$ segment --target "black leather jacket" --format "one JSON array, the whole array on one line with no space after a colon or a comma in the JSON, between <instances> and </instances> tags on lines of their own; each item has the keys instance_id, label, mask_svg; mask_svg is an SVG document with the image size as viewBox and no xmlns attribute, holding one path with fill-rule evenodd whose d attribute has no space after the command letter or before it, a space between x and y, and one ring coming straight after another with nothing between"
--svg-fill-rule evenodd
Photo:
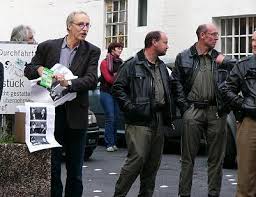
<instances>
[{"instance_id":1,"label":"black leather jacket","mask_svg":"<svg viewBox=\"0 0 256 197\"><path fill-rule=\"evenodd\" d=\"M236 111L240 110L241 111L247 115L251 117L256 118L256 55L254 55L250 57L247 57L239 61L238 65L235 66L230 73L230 75L227 80L225 84L221 89L224 98L232 109ZM241 90L242 95L238 94Z\"/></svg>"},{"instance_id":2,"label":"black leather jacket","mask_svg":"<svg viewBox=\"0 0 256 197\"><path fill-rule=\"evenodd\" d=\"M146 59L145 58L143 50L142 50L136 54L136 56L129 59L121 66L118 72L117 78L113 86L113 94L119 102L120 109L124 112L125 122L129 124L145 126L157 126L153 123L156 123L154 109L154 80L151 73ZM166 66L159 58L158 60L162 79L165 93L165 101L166 103L164 109L162 109L164 116L164 124L167 126L171 126L171 108L170 85L170 80Z\"/></svg>"},{"instance_id":3,"label":"black leather jacket","mask_svg":"<svg viewBox=\"0 0 256 197\"><path fill-rule=\"evenodd\" d=\"M188 109L190 105L187 99L188 94L191 90L194 81L193 81L192 77L194 72L196 72L197 68L199 65L199 56L196 49L196 43L193 46L185 50L177 55L174 68L172 72L172 87L175 101L179 108L182 114ZM224 83L223 83L226 79L230 71L233 67L236 62L235 60L232 60L225 57L221 65L217 64L215 60L220 53L213 48L211 55L213 61L212 64L212 70L215 82L215 94L218 113L220 116L229 110L224 108L225 103L222 99L219 89Z\"/></svg>"}]
</instances>

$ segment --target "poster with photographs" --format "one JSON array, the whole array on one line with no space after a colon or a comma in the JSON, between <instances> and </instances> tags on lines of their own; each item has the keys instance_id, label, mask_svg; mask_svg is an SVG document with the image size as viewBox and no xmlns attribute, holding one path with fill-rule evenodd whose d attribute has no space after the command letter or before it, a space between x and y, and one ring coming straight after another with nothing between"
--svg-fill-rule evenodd
<instances>
[{"instance_id":1,"label":"poster with photographs","mask_svg":"<svg viewBox=\"0 0 256 197\"><path fill-rule=\"evenodd\" d=\"M26 115L26 123L25 127L26 131L26 143L30 152L32 152L44 149L56 147L61 147L61 145L55 140L54 135L54 130L55 112L55 108L53 105L42 103L25 103Z\"/></svg>"}]
</instances>

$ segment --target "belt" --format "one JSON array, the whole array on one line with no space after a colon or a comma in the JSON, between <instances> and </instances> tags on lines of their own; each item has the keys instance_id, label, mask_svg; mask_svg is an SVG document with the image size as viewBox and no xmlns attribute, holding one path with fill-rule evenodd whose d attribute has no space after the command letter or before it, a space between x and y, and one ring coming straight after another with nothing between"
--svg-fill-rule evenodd
<instances>
[{"instance_id":1,"label":"belt","mask_svg":"<svg viewBox=\"0 0 256 197\"><path fill-rule=\"evenodd\" d=\"M202 101L189 100L188 102L191 104L193 104L195 108L202 109L203 109L207 108L211 106L216 106L216 104L217 106L216 101L210 101L206 100Z\"/></svg>"},{"instance_id":2,"label":"belt","mask_svg":"<svg viewBox=\"0 0 256 197\"><path fill-rule=\"evenodd\" d=\"M154 105L153 110L155 112L159 112L164 111L164 110L166 107L166 105L161 103L162 104L158 103Z\"/></svg>"}]
</instances>

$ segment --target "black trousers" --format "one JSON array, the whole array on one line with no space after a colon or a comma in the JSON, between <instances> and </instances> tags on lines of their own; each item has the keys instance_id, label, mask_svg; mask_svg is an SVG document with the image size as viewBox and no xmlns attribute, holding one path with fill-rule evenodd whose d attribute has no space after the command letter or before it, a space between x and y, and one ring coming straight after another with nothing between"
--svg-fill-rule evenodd
<instances>
[{"instance_id":1,"label":"black trousers","mask_svg":"<svg viewBox=\"0 0 256 197\"><path fill-rule=\"evenodd\" d=\"M83 192L82 175L82 168L84 155L85 143L85 129L72 129L68 127L66 119L65 110L64 106L60 106L56 108L55 127L55 132L54 134L57 141L62 145L66 155L65 159L67 174L66 182L65 187L65 197L81 197ZM51 156L51 166L52 164L51 173L51 197L62 197L63 190L63 186L61 180L61 170L62 152L62 148L53 148Z\"/></svg>"}]
</instances>

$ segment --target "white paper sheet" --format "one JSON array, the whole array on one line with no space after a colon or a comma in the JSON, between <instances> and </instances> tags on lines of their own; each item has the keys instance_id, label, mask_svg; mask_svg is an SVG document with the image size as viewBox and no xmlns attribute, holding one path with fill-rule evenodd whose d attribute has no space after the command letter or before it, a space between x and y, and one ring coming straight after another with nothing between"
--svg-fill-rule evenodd
<instances>
[{"instance_id":1,"label":"white paper sheet","mask_svg":"<svg viewBox=\"0 0 256 197\"><path fill-rule=\"evenodd\" d=\"M53 83L51 88L49 89L48 89L37 84L40 80L40 78L39 78L35 80L31 80L31 98L30 98L32 102L39 102L51 104L55 106L56 107L63 104L67 101L70 101L76 98L77 94L76 92L71 92L73 93L68 92L66 88L61 86L57 81ZM54 71L54 74L64 74L64 76L65 80L69 80L77 78L77 76L74 76L72 72L66 67L60 64L56 64L50 69Z\"/></svg>"},{"instance_id":2,"label":"white paper sheet","mask_svg":"<svg viewBox=\"0 0 256 197\"><path fill-rule=\"evenodd\" d=\"M25 103L26 114L25 121L26 122L25 127L25 140L29 150L31 152L39 151L39 150L57 147L61 147L61 145L55 140L54 135L55 112L55 107L52 105L44 103Z\"/></svg>"}]
</instances>

